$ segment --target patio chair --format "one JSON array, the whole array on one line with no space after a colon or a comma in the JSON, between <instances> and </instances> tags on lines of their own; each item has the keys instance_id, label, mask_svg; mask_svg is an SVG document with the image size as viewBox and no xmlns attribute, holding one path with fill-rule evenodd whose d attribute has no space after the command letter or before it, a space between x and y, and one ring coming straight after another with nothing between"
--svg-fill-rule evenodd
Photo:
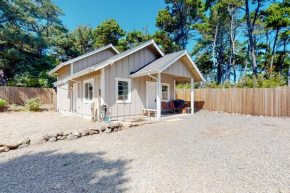
<instances>
[{"instance_id":1,"label":"patio chair","mask_svg":"<svg viewBox=\"0 0 290 193\"><path fill-rule=\"evenodd\" d=\"M161 102L162 108L161 112L166 111L164 112L169 113L169 111L171 111L168 107L166 103L166 102L163 101Z\"/></svg>"},{"instance_id":2,"label":"patio chair","mask_svg":"<svg viewBox=\"0 0 290 193\"><path fill-rule=\"evenodd\" d=\"M169 108L171 109L172 113L175 113L177 110L179 114L180 112L180 108L176 108L174 103L175 102L171 101L169 103Z\"/></svg>"}]
</instances>

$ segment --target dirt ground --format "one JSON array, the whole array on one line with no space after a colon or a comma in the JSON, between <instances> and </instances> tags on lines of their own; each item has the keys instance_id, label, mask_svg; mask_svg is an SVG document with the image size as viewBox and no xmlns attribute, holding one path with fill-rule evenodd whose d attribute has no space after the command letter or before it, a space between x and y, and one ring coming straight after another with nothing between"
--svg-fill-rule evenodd
<instances>
[{"instance_id":1,"label":"dirt ground","mask_svg":"<svg viewBox=\"0 0 290 193\"><path fill-rule=\"evenodd\" d=\"M189 115L162 120L159 124L153 124L127 129L113 133L105 133L81 138L76 140L41 144L0 154L0 192L215 192L269 192L286 193L290 192L290 118L272 118L237 115L200 111L193 116ZM62 117L56 113L49 112L41 114L37 113L1 114L1 140L14 136L21 137L32 132L42 135L47 129L55 131L67 129L73 130L79 127L89 127L93 124L89 121L73 117ZM2 124L5 120L4 128Z\"/></svg>"}]
</instances>

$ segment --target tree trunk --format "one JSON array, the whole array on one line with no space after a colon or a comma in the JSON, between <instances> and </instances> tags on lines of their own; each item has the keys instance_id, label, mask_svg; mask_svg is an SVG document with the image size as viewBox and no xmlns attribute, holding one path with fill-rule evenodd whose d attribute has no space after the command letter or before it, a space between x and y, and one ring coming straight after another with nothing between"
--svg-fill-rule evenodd
<instances>
[{"instance_id":1,"label":"tree trunk","mask_svg":"<svg viewBox=\"0 0 290 193\"><path fill-rule=\"evenodd\" d=\"M245 0L246 10L247 27L249 40L250 50L252 58L253 72L253 73L257 78L257 67L255 51L254 45L253 34L253 30L254 26L252 25L250 20L251 18L249 8L249 0Z\"/></svg>"},{"instance_id":2,"label":"tree trunk","mask_svg":"<svg viewBox=\"0 0 290 193\"><path fill-rule=\"evenodd\" d=\"M282 63L280 71L280 72L283 76L283 74L285 63L286 49L286 42L287 44L286 39L283 43L283 50Z\"/></svg>"},{"instance_id":3,"label":"tree trunk","mask_svg":"<svg viewBox=\"0 0 290 193\"><path fill-rule=\"evenodd\" d=\"M212 58L213 62L213 66L214 68L216 64L215 63L215 53L216 41L218 29L218 25L217 25L215 30L215 34L213 44L212 48L213 47L212 55L214 56Z\"/></svg>"},{"instance_id":4,"label":"tree trunk","mask_svg":"<svg viewBox=\"0 0 290 193\"><path fill-rule=\"evenodd\" d=\"M279 31L279 27L277 27L276 32L276 33L273 45L271 57L270 70L270 76L271 76L273 69L272 70L273 66L273 62L275 53L276 45L278 37Z\"/></svg>"}]
</instances>

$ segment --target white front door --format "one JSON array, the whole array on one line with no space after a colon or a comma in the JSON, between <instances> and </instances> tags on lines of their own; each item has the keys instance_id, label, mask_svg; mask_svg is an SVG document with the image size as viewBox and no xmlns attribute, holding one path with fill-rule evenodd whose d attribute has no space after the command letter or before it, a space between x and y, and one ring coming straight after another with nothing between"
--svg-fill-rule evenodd
<instances>
[{"instance_id":1,"label":"white front door","mask_svg":"<svg viewBox=\"0 0 290 193\"><path fill-rule=\"evenodd\" d=\"M73 112L76 113L77 113L78 103L77 105L78 95L78 83L74 83L73 86Z\"/></svg>"},{"instance_id":2,"label":"white front door","mask_svg":"<svg viewBox=\"0 0 290 193\"><path fill-rule=\"evenodd\" d=\"M147 102L147 108L150 109L157 109L156 102L157 89L156 82L151 82L147 81L146 84L146 90L147 100L146 98Z\"/></svg>"}]
</instances>

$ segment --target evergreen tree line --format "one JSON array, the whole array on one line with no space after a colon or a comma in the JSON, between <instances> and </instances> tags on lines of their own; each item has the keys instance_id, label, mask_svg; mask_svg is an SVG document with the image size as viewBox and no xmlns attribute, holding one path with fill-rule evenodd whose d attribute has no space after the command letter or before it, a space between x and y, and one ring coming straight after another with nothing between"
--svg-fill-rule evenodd
<instances>
[{"instance_id":1,"label":"evergreen tree line","mask_svg":"<svg viewBox=\"0 0 290 193\"><path fill-rule=\"evenodd\" d=\"M50 0L0 0L0 85L36 87L53 87L52 83L56 80L54 76L49 76L46 72L63 62L111 43L121 52L136 46L150 39L154 39L163 51L167 54L187 48L190 41L196 42L190 52L208 82L204 86L213 87L229 87L233 86L246 87L268 87L283 86L290 82L290 60L289 56L290 22L290 0L279 1L261 0L205 0L164 0L167 6L163 9L158 11L156 19L156 26L158 30L153 34L149 33L146 26L141 30L134 30L130 32L124 31L115 19L107 19L95 28L88 25L80 25L70 32L59 18L65 13Z\"/></svg>"}]
</instances>

